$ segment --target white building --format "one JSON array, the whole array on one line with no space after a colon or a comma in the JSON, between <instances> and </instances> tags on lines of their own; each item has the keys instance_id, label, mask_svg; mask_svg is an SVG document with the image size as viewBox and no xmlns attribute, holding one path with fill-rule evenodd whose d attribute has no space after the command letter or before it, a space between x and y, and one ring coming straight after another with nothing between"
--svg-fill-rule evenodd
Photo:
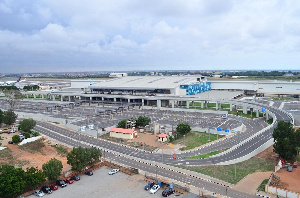
<instances>
[{"instance_id":1,"label":"white building","mask_svg":"<svg viewBox=\"0 0 300 198\"><path fill-rule=\"evenodd\" d=\"M112 73L108 76L112 78L115 77L126 77L127 75L127 73Z\"/></svg>"}]
</instances>

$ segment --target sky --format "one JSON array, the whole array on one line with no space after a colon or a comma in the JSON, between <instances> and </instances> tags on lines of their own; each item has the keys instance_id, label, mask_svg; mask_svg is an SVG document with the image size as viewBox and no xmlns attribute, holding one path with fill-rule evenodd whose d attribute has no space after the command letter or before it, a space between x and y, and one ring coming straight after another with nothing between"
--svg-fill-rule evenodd
<instances>
[{"instance_id":1,"label":"sky","mask_svg":"<svg viewBox=\"0 0 300 198\"><path fill-rule=\"evenodd\" d=\"M59 72L92 71L149 70L289 70L300 70L300 0L170 0L89 0L85 1L73 0L0 0L0 73Z\"/></svg>"}]
</instances>

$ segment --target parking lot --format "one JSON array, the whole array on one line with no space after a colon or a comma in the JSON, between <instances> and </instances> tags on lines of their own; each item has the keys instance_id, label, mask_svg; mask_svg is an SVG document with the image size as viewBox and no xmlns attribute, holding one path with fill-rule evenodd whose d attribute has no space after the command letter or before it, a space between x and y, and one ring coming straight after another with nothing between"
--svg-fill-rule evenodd
<instances>
[{"instance_id":1,"label":"parking lot","mask_svg":"<svg viewBox=\"0 0 300 198\"><path fill-rule=\"evenodd\" d=\"M162 189L159 189L156 194L150 194L149 191L145 191L144 186L148 183L142 179L145 178L140 175L130 176L120 172L114 175L110 175L107 173L111 170L107 167L103 167L94 171L94 175L90 176L82 175L80 181L76 181L64 188L60 188L51 194L47 194L43 197L64 198L68 197L77 198L97 198L101 197L106 198L124 198L128 197L133 198L139 198L141 197L148 198L162 197ZM37 196L32 195L28 198L33 198ZM174 194L169 197L175 197ZM175 196L177 197L183 197L185 196Z\"/></svg>"},{"instance_id":2,"label":"parking lot","mask_svg":"<svg viewBox=\"0 0 300 198\"><path fill-rule=\"evenodd\" d=\"M86 126L90 124L94 125L96 130L96 128L100 129L115 126L123 119L136 118L140 116L146 116L151 118L152 123L156 123L170 128L173 126L175 127L179 123L188 123L192 127L210 127L231 128L235 128L241 124L239 122L232 119L226 122L220 119L220 115L216 115L215 112L207 113L192 112L167 110L147 109L143 109L139 107L126 109L119 111L97 115L96 112L100 110L115 108L117 107L113 105L109 105L98 106L95 104L83 104L79 106L67 106L62 108L46 110L46 107L50 105L59 105L63 106L70 103L57 101L37 100L25 100L21 103L17 103L14 109L18 112L41 114L50 117L62 119L78 127L78 129L82 126ZM9 109L8 103L3 100L0 100L0 104L3 109Z\"/></svg>"}]
</instances>

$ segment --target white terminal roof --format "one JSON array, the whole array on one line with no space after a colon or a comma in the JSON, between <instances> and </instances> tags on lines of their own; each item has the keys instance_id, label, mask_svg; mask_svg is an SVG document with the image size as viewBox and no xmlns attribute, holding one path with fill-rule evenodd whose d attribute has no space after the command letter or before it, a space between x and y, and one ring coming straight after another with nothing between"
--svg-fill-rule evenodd
<instances>
[{"instance_id":1,"label":"white terminal roof","mask_svg":"<svg viewBox=\"0 0 300 198\"><path fill-rule=\"evenodd\" d=\"M127 76L129 77L124 77L111 79L103 82L95 83L91 86L88 87L90 88L94 88L115 89L170 89L178 87L185 84L197 83L197 78L199 78L202 76Z\"/></svg>"}]
</instances>

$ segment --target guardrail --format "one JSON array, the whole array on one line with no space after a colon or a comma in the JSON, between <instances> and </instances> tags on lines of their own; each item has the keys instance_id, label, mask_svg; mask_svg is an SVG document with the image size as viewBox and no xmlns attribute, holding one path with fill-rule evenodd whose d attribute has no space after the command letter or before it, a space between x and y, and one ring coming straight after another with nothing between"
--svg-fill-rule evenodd
<instances>
[{"instance_id":1,"label":"guardrail","mask_svg":"<svg viewBox=\"0 0 300 198\"><path fill-rule=\"evenodd\" d=\"M231 152L242 146L244 144L252 140L259 135L263 133L272 128L277 121L277 119L275 115L274 113L273 115L273 113L269 111L268 113L273 117L273 123L270 125L251 136L244 140L238 144L225 151L215 155L209 158L212 158L222 156Z\"/></svg>"}]
</instances>

